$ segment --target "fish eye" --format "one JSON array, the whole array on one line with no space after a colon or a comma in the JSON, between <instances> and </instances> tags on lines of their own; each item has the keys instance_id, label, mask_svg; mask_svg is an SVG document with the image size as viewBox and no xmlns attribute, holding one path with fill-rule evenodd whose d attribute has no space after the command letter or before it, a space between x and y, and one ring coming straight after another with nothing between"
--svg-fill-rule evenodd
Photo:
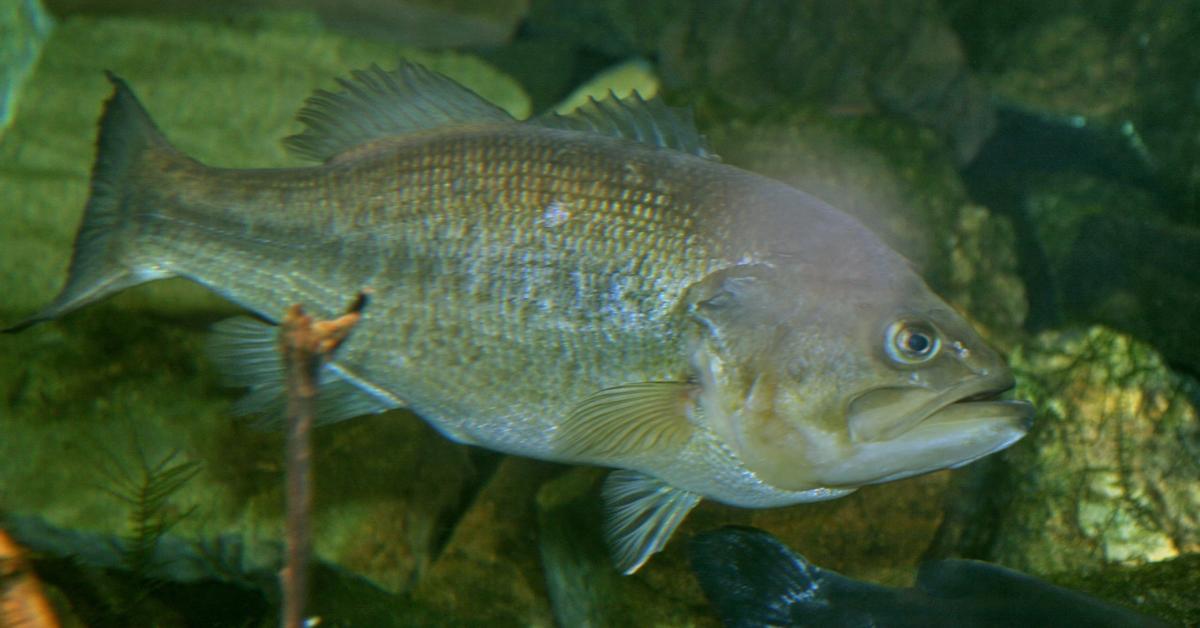
<instances>
[{"instance_id":1,"label":"fish eye","mask_svg":"<svg viewBox=\"0 0 1200 628\"><path fill-rule=\"evenodd\" d=\"M893 323L889 326L886 333L885 348L888 356L894 361L901 364L910 365L920 364L929 361L939 353L941 342L935 327L925 322L908 320L901 320Z\"/></svg>"}]
</instances>

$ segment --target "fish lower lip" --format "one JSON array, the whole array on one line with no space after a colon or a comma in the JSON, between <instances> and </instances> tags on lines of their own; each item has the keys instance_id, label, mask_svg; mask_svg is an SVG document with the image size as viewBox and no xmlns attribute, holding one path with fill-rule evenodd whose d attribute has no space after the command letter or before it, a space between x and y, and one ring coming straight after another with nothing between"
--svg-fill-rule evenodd
<instances>
[{"instance_id":1,"label":"fish lower lip","mask_svg":"<svg viewBox=\"0 0 1200 628\"><path fill-rule=\"evenodd\" d=\"M996 400L1006 390L985 391L966 397L953 403L970 403L974 402Z\"/></svg>"},{"instance_id":2,"label":"fish lower lip","mask_svg":"<svg viewBox=\"0 0 1200 628\"><path fill-rule=\"evenodd\" d=\"M1003 373L984 378L976 378L939 393L916 387L899 387L875 389L862 394L851 403L848 417L851 439L856 442L874 442L894 438L910 430L947 407L958 404L972 404L989 402L1014 386L1015 382L1011 374Z\"/></svg>"},{"instance_id":3,"label":"fish lower lip","mask_svg":"<svg viewBox=\"0 0 1200 628\"><path fill-rule=\"evenodd\" d=\"M853 454L824 470L821 480L827 487L842 488L892 481L947 468L958 468L1008 447L1025 436L1029 429L1034 412L1032 404L1026 401L1006 400L963 401L943 405L910 429L892 438L853 443Z\"/></svg>"},{"instance_id":4,"label":"fish lower lip","mask_svg":"<svg viewBox=\"0 0 1200 628\"><path fill-rule=\"evenodd\" d=\"M958 413L966 411L975 414L993 414L998 418L1007 417L1019 421L1024 431L1028 431L1032 426L1035 410L1033 406L1029 401L1021 400L1005 400L996 398L1004 391L979 399L975 399L981 395L975 395L970 398L951 403L929 416L926 420L931 421L947 419L947 411Z\"/></svg>"}]
</instances>

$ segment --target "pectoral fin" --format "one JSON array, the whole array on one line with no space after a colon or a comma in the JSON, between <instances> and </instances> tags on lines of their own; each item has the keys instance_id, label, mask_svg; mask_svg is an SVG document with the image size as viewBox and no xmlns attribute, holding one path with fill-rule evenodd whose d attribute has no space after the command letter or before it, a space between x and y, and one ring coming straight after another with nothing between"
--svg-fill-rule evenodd
<instances>
[{"instance_id":1,"label":"pectoral fin","mask_svg":"<svg viewBox=\"0 0 1200 628\"><path fill-rule=\"evenodd\" d=\"M694 428L687 415L687 407L691 402L696 388L694 384L675 382L649 382L624 385L603 390L586 399L575 408L562 424L555 436L557 452L570 459L610 463L649 453L668 454L682 447L690 438Z\"/></svg>"},{"instance_id":2,"label":"pectoral fin","mask_svg":"<svg viewBox=\"0 0 1200 628\"><path fill-rule=\"evenodd\" d=\"M235 317L215 324L208 350L228 386L249 387L249 392L233 406L234 413L241 415L256 414L262 416L265 424L270 425L283 419L286 403L284 366L278 348L278 327L247 317ZM348 376L333 362L322 366L320 386L317 399L317 425L327 424L363 415L378 413L403 406L399 402L368 390Z\"/></svg>"},{"instance_id":3,"label":"pectoral fin","mask_svg":"<svg viewBox=\"0 0 1200 628\"><path fill-rule=\"evenodd\" d=\"M630 470L618 470L607 476L602 489L602 497L606 511L605 536L616 567L627 575L635 572L655 553L661 550L681 522L701 499L697 494L677 488L650 476Z\"/></svg>"}]
</instances>

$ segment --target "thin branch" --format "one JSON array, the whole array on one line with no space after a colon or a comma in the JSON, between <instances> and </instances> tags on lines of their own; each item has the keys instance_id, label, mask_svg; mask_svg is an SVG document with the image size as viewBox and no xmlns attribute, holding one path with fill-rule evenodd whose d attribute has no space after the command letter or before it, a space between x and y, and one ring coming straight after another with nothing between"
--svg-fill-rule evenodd
<instances>
[{"instance_id":1,"label":"thin branch","mask_svg":"<svg viewBox=\"0 0 1200 628\"><path fill-rule=\"evenodd\" d=\"M361 312L367 302L366 292L360 292L346 314L330 321L314 321L299 304L292 305L284 317L280 338L280 350L283 356L287 383L286 490L287 506L287 562L281 574L284 601L280 624L285 628L300 628L304 623L304 605L308 591L308 563L311 550L310 514L312 501L311 454L310 434L315 415L315 404L322 361L342 343L361 318Z\"/></svg>"}]
</instances>

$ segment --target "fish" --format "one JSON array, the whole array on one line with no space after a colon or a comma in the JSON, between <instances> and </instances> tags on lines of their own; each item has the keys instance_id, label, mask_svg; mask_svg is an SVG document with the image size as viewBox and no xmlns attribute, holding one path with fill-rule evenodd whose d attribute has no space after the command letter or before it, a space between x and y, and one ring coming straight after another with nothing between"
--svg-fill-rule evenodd
<instances>
[{"instance_id":1,"label":"fish","mask_svg":"<svg viewBox=\"0 0 1200 628\"><path fill-rule=\"evenodd\" d=\"M339 80L338 91L317 90L296 116L304 128L284 144L314 165L287 168L231 169L203 164L172 147L124 80L108 72L113 88L100 119L96 162L65 285L49 305L7 331L50 320L136 284L171 277L188 278L247 310L250 315L217 324L211 351L220 368L249 390L234 411L269 414L283 408L284 380L276 342L278 321L292 304L302 303L316 318L333 319L356 294L369 289L371 300L353 334L322 367L318 412L325 423L407 407L452 441L537 459L612 467L599 492L607 514L603 528L617 568L631 574L662 546L703 497L739 507L764 508L835 498L867 485L960 466L1009 446L1026 434L1033 412L1029 402L997 398L1015 384L1003 358L894 251L851 216L798 189L719 162L685 112L639 95L593 100L568 115L551 112L521 121L447 77L406 61L392 72L375 65Z\"/></svg>"},{"instance_id":2,"label":"fish","mask_svg":"<svg viewBox=\"0 0 1200 628\"><path fill-rule=\"evenodd\" d=\"M853 579L810 563L767 532L749 527L731 526L693 536L689 546L692 568L703 590L726 627L796 626L902 628L1046 626L1078 625L1111 628L1155 628L1169 625L1163 621L998 565L976 560L947 559L924 562L919 569L915 588L893 588Z\"/></svg>"}]
</instances>

